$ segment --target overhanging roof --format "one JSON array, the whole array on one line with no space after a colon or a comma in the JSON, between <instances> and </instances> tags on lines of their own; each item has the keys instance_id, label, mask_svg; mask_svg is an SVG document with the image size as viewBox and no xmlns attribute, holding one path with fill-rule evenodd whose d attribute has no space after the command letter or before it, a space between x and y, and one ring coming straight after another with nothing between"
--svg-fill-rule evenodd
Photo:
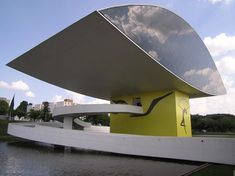
<instances>
[{"instance_id":1,"label":"overhanging roof","mask_svg":"<svg viewBox=\"0 0 235 176\"><path fill-rule=\"evenodd\" d=\"M199 97L213 95L191 85L154 59L139 46L119 30L97 10L89 15L60 32L19 57L7 65L25 73L39 79L66 89L83 94L99 98L108 99L118 96L127 95L145 92L168 90L178 90L188 94L191 97Z\"/></svg>"}]
</instances>

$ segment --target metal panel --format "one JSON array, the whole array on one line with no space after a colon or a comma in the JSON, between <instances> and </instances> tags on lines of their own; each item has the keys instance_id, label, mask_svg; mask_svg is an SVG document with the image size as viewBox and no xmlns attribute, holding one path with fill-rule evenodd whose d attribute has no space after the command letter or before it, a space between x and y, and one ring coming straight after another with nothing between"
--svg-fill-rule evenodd
<instances>
[{"instance_id":1,"label":"metal panel","mask_svg":"<svg viewBox=\"0 0 235 176\"><path fill-rule=\"evenodd\" d=\"M157 6L139 5L131 5L129 6L123 6L115 7L99 11L103 14L103 15L134 42L150 55L158 62L175 74L188 83L209 94L218 95L226 92L219 74L215 65L207 49L201 39L190 25L181 18L168 10Z\"/></svg>"}]
</instances>

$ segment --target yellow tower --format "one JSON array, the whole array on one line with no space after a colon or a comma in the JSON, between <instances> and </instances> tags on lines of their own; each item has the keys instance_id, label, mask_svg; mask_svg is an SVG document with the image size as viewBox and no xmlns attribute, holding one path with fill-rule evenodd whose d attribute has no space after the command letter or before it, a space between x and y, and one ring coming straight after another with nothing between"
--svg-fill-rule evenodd
<instances>
[{"instance_id":1,"label":"yellow tower","mask_svg":"<svg viewBox=\"0 0 235 176\"><path fill-rule=\"evenodd\" d=\"M178 91L165 91L163 92L155 92L143 93L130 96L117 97L113 98L113 102L120 102L130 104L138 105L143 107L144 113L143 115L116 114L111 114L110 125L110 131L113 133L136 134L140 135L163 136L185 136L192 137L191 126L190 114L189 103L189 96L185 94Z\"/></svg>"}]
</instances>

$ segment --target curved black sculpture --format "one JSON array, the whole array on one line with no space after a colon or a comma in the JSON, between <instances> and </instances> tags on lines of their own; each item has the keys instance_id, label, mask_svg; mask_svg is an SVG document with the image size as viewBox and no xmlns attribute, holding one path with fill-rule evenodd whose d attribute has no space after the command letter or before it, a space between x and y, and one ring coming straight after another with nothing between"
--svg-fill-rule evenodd
<instances>
[{"instance_id":1,"label":"curved black sculpture","mask_svg":"<svg viewBox=\"0 0 235 176\"><path fill-rule=\"evenodd\" d=\"M174 92L169 92L171 93L168 93L162 96L158 97L153 100L152 101L148 109L145 113L141 114L130 115L132 116L130 117L136 117L147 116L150 112L151 114L151 112L156 105L163 99L172 94Z\"/></svg>"}]
</instances>

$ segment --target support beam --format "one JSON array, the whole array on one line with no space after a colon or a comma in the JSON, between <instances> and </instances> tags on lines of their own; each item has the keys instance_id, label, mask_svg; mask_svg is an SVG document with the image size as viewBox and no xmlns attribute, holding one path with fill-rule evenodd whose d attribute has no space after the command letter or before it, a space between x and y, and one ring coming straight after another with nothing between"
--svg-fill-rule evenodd
<instances>
[{"instance_id":1,"label":"support beam","mask_svg":"<svg viewBox=\"0 0 235 176\"><path fill-rule=\"evenodd\" d=\"M63 123L63 128L66 129L72 129L73 119L73 117L65 117Z\"/></svg>"}]
</instances>

